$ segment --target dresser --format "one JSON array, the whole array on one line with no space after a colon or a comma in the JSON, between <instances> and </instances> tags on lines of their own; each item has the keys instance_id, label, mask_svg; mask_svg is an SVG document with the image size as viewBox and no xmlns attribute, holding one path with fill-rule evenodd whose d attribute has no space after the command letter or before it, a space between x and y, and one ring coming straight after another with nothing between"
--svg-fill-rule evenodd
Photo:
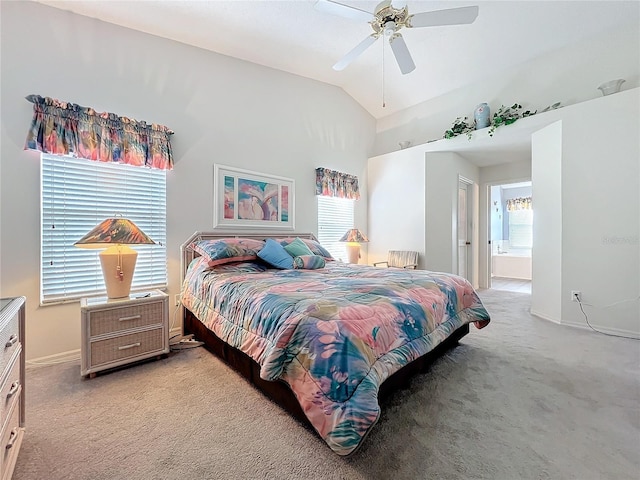
<instances>
[{"instance_id":1,"label":"dresser","mask_svg":"<svg viewBox=\"0 0 640 480\"><path fill-rule=\"evenodd\" d=\"M5 480L11 479L25 430L25 398L24 394L25 376L25 355L24 351L25 331L25 297L0 299L0 341L2 350L0 354L0 362L2 374L0 382L0 416L2 428L0 436L3 447L0 455L0 479Z\"/></svg>"},{"instance_id":2,"label":"dresser","mask_svg":"<svg viewBox=\"0 0 640 480\"><path fill-rule=\"evenodd\" d=\"M110 299L106 297L90 297L81 299L81 375L93 378L97 372L118 367L153 357L159 357L169 352L169 312L168 295L158 289L150 292L136 293L122 299Z\"/></svg>"}]
</instances>

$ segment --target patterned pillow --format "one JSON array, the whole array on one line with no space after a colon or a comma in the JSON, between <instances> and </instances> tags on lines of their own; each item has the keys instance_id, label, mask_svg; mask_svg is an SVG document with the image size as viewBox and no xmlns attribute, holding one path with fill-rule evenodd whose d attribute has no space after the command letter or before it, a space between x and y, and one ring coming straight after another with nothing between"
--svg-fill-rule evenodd
<instances>
[{"instance_id":1,"label":"patterned pillow","mask_svg":"<svg viewBox=\"0 0 640 480\"><path fill-rule=\"evenodd\" d=\"M267 266L263 264L254 262L241 262L237 263L233 263L218 265L213 267L209 267L209 270L216 273L236 273L240 274L253 273L259 273L263 272L267 270Z\"/></svg>"},{"instance_id":2,"label":"patterned pillow","mask_svg":"<svg viewBox=\"0 0 640 480\"><path fill-rule=\"evenodd\" d=\"M293 269L319 269L325 267L325 258L321 256L317 255L304 255L300 256L296 256L293 260Z\"/></svg>"},{"instance_id":3,"label":"patterned pillow","mask_svg":"<svg viewBox=\"0 0 640 480\"><path fill-rule=\"evenodd\" d=\"M226 239L208 240L202 240L191 245L193 250L202 256L208 259L208 266L214 266L234 262L256 260L258 252L264 247L264 241L245 238L224 238Z\"/></svg>"},{"instance_id":4,"label":"patterned pillow","mask_svg":"<svg viewBox=\"0 0 640 480\"><path fill-rule=\"evenodd\" d=\"M277 268L284 269L289 269L293 268L293 258L284 248L280 243L270 238L267 238L264 246L257 254L259 258L260 258L270 265Z\"/></svg>"},{"instance_id":5,"label":"patterned pillow","mask_svg":"<svg viewBox=\"0 0 640 480\"><path fill-rule=\"evenodd\" d=\"M331 261L335 260L332 256L330 252L323 247L320 243L314 240L310 239L299 239L311 250L312 254L321 256L325 258L325 260ZM280 243L283 245L287 245L293 242L296 238L290 237L288 238L280 239Z\"/></svg>"},{"instance_id":6,"label":"patterned pillow","mask_svg":"<svg viewBox=\"0 0 640 480\"><path fill-rule=\"evenodd\" d=\"M296 257L304 255L313 255L313 253L305 243L300 238L296 238L291 242L284 246L284 248L292 257Z\"/></svg>"}]
</instances>

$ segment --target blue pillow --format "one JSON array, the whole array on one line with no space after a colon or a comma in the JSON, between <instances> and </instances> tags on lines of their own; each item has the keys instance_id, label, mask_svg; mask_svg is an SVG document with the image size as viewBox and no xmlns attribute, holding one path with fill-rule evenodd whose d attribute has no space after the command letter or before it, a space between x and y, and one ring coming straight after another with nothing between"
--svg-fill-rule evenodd
<instances>
[{"instance_id":1,"label":"blue pillow","mask_svg":"<svg viewBox=\"0 0 640 480\"><path fill-rule=\"evenodd\" d=\"M258 257L274 267L282 269L293 269L293 258L284 248L280 243L268 237L265 242L265 246L257 253Z\"/></svg>"}]
</instances>

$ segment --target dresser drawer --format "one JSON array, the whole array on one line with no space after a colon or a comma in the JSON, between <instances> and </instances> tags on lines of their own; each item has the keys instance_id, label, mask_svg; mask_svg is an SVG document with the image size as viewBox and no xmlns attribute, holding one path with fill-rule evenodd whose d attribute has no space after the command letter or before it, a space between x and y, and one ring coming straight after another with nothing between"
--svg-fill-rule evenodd
<instances>
[{"instance_id":1,"label":"dresser drawer","mask_svg":"<svg viewBox=\"0 0 640 480\"><path fill-rule=\"evenodd\" d=\"M3 382L0 386L0 418L5 419L13 400L19 395L22 390L20 374L20 360L21 349L18 349L15 354L9 366L9 371Z\"/></svg>"},{"instance_id":2,"label":"dresser drawer","mask_svg":"<svg viewBox=\"0 0 640 480\"><path fill-rule=\"evenodd\" d=\"M24 429L20 427L20 402L18 397L11 404L11 413L8 420L5 424L0 437L0 472L2 472L1 478L6 479L10 478L13 471L24 432Z\"/></svg>"},{"instance_id":3,"label":"dresser drawer","mask_svg":"<svg viewBox=\"0 0 640 480\"><path fill-rule=\"evenodd\" d=\"M89 312L89 335L92 337L107 333L117 332L134 328L163 323L163 310L165 302L161 300L158 301L124 307L119 307Z\"/></svg>"},{"instance_id":4,"label":"dresser drawer","mask_svg":"<svg viewBox=\"0 0 640 480\"><path fill-rule=\"evenodd\" d=\"M152 352L161 353L165 353L164 327L158 328L92 342L90 346L90 366L95 367L100 365L144 355Z\"/></svg>"},{"instance_id":5,"label":"dresser drawer","mask_svg":"<svg viewBox=\"0 0 640 480\"><path fill-rule=\"evenodd\" d=\"M0 374L5 371L11 359L15 352L19 347L20 343L19 330L19 319L20 321L19 313L12 316L5 328L0 331Z\"/></svg>"}]
</instances>

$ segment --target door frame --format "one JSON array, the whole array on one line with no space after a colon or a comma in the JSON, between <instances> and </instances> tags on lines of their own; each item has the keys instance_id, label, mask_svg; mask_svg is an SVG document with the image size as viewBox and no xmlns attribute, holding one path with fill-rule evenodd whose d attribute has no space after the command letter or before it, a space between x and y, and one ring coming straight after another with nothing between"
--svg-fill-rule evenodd
<instances>
[{"instance_id":1,"label":"door frame","mask_svg":"<svg viewBox=\"0 0 640 480\"><path fill-rule=\"evenodd\" d=\"M492 258L491 235L491 187L516 183L528 182L532 182L531 176L527 177L520 177L512 179L507 179L499 180L483 183L483 187L485 191L485 201L482 207L486 215L486 238L481 239L482 247L480 254L480 261L486 265L484 271L485 275L480 280L480 287L490 289L492 286Z\"/></svg>"},{"instance_id":2,"label":"door frame","mask_svg":"<svg viewBox=\"0 0 640 480\"><path fill-rule=\"evenodd\" d=\"M477 183L470 179L462 175L458 174L458 182L456 190L456 206L455 237L456 241L455 258L456 271L459 272L459 257L458 234L459 194L460 185L464 183L467 187L466 209L467 211L467 238L470 243L467 250L467 274L466 278L471 282L474 288L478 288L478 268L479 250L478 248L479 234L477 226L479 225L479 187Z\"/></svg>"}]
</instances>

